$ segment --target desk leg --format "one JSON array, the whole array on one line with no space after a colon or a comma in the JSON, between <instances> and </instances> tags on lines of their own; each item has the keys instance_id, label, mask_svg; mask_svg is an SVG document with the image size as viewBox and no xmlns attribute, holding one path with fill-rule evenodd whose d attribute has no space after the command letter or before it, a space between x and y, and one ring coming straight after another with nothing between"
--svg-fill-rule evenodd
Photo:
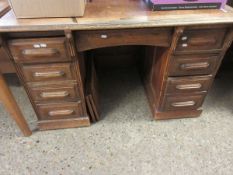
<instances>
[{"instance_id":1,"label":"desk leg","mask_svg":"<svg viewBox=\"0 0 233 175\"><path fill-rule=\"evenodd\" d=\"M7 109L11 116L15 121L21 130L25 137L26 136L30 136L32 133L28 126L26 121L21 112L21 111L18 106L13 96L4 79L1 73L0 74L0 100L4 105L6 109Z\"/></svg>"}]
</instances>

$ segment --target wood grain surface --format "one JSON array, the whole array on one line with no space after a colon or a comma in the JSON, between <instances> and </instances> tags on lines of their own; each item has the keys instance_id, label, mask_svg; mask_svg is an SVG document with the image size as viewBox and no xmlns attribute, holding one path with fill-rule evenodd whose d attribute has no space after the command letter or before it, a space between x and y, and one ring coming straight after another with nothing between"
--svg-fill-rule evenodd
<instances>
[{"instance_id":1,"label":"wood grain surface","mask_svg":"<svg viewBox=\"0 0 233 175\"><path fill-rule=\"evenodd\" d=\"M233 23L233 9L228 6L223 10L195 10L173 11L161 11L153 12L148 9L142 0L120 0L116 1L100 0L96 0L87 4L84 16L77 18L52 18L30 19L16 19L16 18L12 10L10 11L0 19L0 32L21 31L37 31L60 30L88 30L106 29L129 28L159 27L172 26L202 25L209 24L218 24Z\"/></svg>"}]
</instances>

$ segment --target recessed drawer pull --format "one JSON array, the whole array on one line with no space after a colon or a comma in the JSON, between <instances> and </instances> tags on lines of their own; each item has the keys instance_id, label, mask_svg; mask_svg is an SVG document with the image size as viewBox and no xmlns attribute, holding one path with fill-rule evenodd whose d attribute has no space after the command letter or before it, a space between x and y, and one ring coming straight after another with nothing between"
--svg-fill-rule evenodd
<instances>
[{"instance_id":1,"label":"recessed drawer pull","mask_svg":"<svg viewBox=\"0 0 233 175\"><path fill-rule=\"evenodd\" d=\"M199 63L195 63L183 64L180 66L182 70L186 70L201 69L205 69L209 67L211 65L207 62L201 62Z\"/></svg>"},{"instance_id":2,"label":"recessed drawer pull","mask_svg":"<svg viewBox=\"0 0 233 175\"><path fill-rule=\"evenodd\" d=\"M202 45L204 46L209 45L213 45L217 43L215 42L217 42L215 38L207 38L209 39L205 38L192 38L194 39L190 40L189 44L193 46L202 46Z\"/></svg>"},{"instance_id":3,"label":"recessed drawer pull","mask_svg":"<svg viewBox=\"0 0 233 175\"><path fill-rule=\"evenodd\" d=\"M185 102L180 102L172 103L172 106L175 107L187 107L194 106L196 103L193 101L187 101Z\"/></svg>"},{"instance_id":4,"label":"recessed drawer pull","mask_svg":"<svg viewBox=\"0 0 233 175\"><path fill-rule=\"evenodd\" d=\"M51 48L44 48L40 49L26 49L22 51L22 54L25 56L33 56L31 57L35 56L34 57L38 56L42 57L46 57L59 56L59 51L57 49Z\"/></svg>"},{"instance_id":5,"label":"recessed drawer pull","mask_svg":"<svg viewBox=\"0 0 233 175\"><path fill-rule=\"evenodd\" d=\"M72 115L74 112L74 110L57 110L55 111L51 111L47 114L50 114L48 115L52 117L57 116L65 116Z\"/></svg>"},{"instance_id":6,"label":"recessed drawer pull","mask_svg":"<svg viewBox=\"0 0 233 175\"><path fill-rule=\"evenodd\" d=\"M36 72L32 75L35 77L52 78L57 77L61 77L65 75L66 74L62 71L54 71L52 72Z\"/></svg>"},{"instance_id":7,"label":"recessed drawer pull","mask_svg":"<svg viewBox=\"0 0 233 175\"><path fill-rule=\"evenodd\" d=\"M192 84L182 85L178 85L177 84L176 89L181 90L185 90L196 89L200 89L202 86L202 84L198 83L196 84Z\"/></svg>"},{"instance_id":8,"label":"recessed drawer pull","mask_svg":"<svg viewBox=\"0 0 233 175\"><path fill-rule=\"evenodd\" d=\"M68 97L70 94L66 91L62 91L58 92L43 92L39 95L43 98L57 98Z\"/></svg>"}]
</instances>

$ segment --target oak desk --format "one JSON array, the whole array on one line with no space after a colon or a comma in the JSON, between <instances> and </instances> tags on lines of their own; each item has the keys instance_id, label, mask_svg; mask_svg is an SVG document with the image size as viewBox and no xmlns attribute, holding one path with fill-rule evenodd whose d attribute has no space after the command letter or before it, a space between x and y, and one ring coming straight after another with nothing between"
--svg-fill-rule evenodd
<instances>
[{"instance_id":1,"label":"oak desk","mask_svg":"<svg viewBox=\"0 0 233 175\"><path fill-rule=\"evenodd\" d=\"M155 119L166 119L188 117L198 117L202 111L201 107L221 63L223 56L233 40L233 9L227 6L225 10L202 10L154 12L149 11L141 0L122 0L118 1L97 0L87 4L85 15L81 18L22 19L16 19L12 11L6 14L0 21L0 30L5 50L10 56L15 65L17 73L25 88L38 117L38 125L41 130L85 126L90 126L89 110L87 111L85 96L86 89L87 61L94 58L93 51L100 48L131 45L143 46L140 50L140 70L153 115Z\"/></svg>"}]
</instances>

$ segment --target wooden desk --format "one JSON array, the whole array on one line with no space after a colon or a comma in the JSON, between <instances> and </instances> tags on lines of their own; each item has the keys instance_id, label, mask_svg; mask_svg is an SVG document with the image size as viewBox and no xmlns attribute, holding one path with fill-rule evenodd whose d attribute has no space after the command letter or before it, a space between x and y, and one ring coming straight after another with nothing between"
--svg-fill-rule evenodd
<instances>
[{"instance_id":1,"label":"wooden desk","mask_svg":"<svg viewBox=\"0 0 233 175\"><path fill-rule=\"evenodd\" d=\"M0 30L2 38L5 43L5 50L12 54L12 59L16 64L16 70L27 92L39 119L38 123L41 130L85 126L89 126L90 122L85 99L86 61L93 51L100 48L129 45L143 45L142 51L140 69L142 73L145 87L153 115L155 119L168 119L199 116L202 111L201 107L211 85L225 53L233 39L233 9L227 6L225 10L211 10L150 12L141 0L122 0L118 1L96 0L93 3L88 3L84 17L80 18L22 19L16 19L12 11L6 14L0 21Z\"/></svg>"}]
</instances>

